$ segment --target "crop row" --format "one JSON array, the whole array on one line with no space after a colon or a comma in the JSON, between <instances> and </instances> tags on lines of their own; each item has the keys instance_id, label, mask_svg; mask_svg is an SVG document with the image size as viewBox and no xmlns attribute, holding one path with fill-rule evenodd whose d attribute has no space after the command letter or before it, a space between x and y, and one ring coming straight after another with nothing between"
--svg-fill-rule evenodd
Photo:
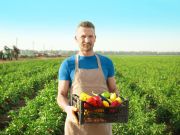
<instances>
[{"instance_id":1,"label":"crop row","mask_svg":"<svg viewBox=\"0 0 180 135\"><path fill-rule=\"evenodd\" d=\"M116 66L117 74L116 74L119 86L122 94L126 95L130 98L130 102L134 101L136 96L138 96L136 104L130 103L131 108L130 111L130 118L133 113L138 114L142 111L145 114L152 114L148 118L152 117L153 123L148 120L143 124L139 124L135 122L132 126L129 125L131 122L128 123L128 128L133 127L137 129L135 125L141 126L145 130L138 130L138 133L143 134L140 132L144 131L145 132L152 129L151 134L177 134L180 129L179 125L180 120L179 113L179 107L180 99L178 95L180 95L179 91L179 87L178 80L180 79L178 75L180 72L180 70L177 68L179 64L179 59L172 57L172 58L150 57L145 59L137 57L129 57L124 58L122 57L120 58L115 58L114 61ZM135 111L134 107L142 101L142 107L139 111ZM137 115L139 120L145 119L146 117L142 115ZM158 125L157 128L153 129L155 125ZM131 117L130 121L135 121ZM161 125L162 128L158 128ZM149 132L145 133L149 135ZM125 130L128 131L130 130Z\"/></svg>"},{"instance_id":2,"label":"crop row","mask_svg":"<svg viewBox=\"0 0 180 135\"><path fill-rule=\"evenodd\" d=\"M44 84L48 82L54 78L57 78L58 65L55 65L54 62L49 62L45 67L41 61L37 67L42 67L41 71L38 70L38 72L31 72L31 76L22 76L23 79L22 80L18 80L18 78L13 82L9 83L5 83L7 88L3 87L5 85L2 85L0 91L1 95L0 102L1 114L6 112L12 108L10 107L17 105L21 99L22 100L25 97L32 97L35 93L35 92L44 87ZM16 78L16 77L12 72L11 77L12 78ZM18 72L21 76L21 70L19 73L18 71L14 74L18 74ZM21 66L24 70L24 66L22 65ZM35 67L34 69L32 70L36 69ZM31 64L30 62L29 65Z\"/></svg>"},{"instance_id":3,"label":"crop row","mask_svg":"<svg viewBox=\"0 0 180 135\"><path fill-rule=\"evenodd\" d=\"M30 135L34 134L35 135L41 135L39 134L48 135L59 134L63 134L65 115L63 111L57 106L56 99L57 90L56 89L57 85L57 81L52 80L47 84L46 84L44 89L38 92L37 96L32 100L26 100L26 106L21 108L18 112L14 111L10 111L10 115L12 118L12 120L9 125L4 131L0 132L0 134L5 135L15 134L19 134L24 135L22 134Z\"/></svg>"},{"instance_id":4,"label":"crop row","mask_svg":"<svg viewBox=\"0 0 180 135\"><path fill-rule=\"evenodd\" d=\"M120 91L120 95L129 99L129 121L125 124L117 123L113 124L113 135L136 135L140 134L155 135L165 135L178 134L180 127L180 118L179 114L180 102L180 75L180 58L173 56L164 56L160 57L154 56L148 56L144 57L136 56L118 56L116 57L111 57L116 68L115 73L117 84ZM60 60L53 61L41 61L32 67L31 64L25 68L21 69L19 65L18 70L15 74L18 79L11 79L16 85L11 85L15 88L8 89L12 86L5 86L7 81L9 85L8 78L13 74L0 69L4 75L0 77L0 81L6 80L0 88L1 91L4 98L5 92L5 88L13 93L19 88L23 88L25 92L23 92L21 96L22 89L20 89L15 100L19 100L25 97L26 106L20 108L20 109L9 112L9 116L12 120L7 128L0 132L1 135L16 134L24 134L31 135L32 133L36 135L43 134L50 135L63 134L64 130L63 131L64 126L65 114L58 106L56 102L57 90L57 73ZM32 100L23 95L30 95L35 92L37 93L36 97ZM8 71L15 71L16 67L7 67ZM37 83L26 83L29 81L35 82ZM21 83L23 84L18 87L16 86ZM7 103L4 107L11 104ZM20 79L19 83L15 82ZM21 75L23 79L21 80Z\"/></svg>"}]
</instances>

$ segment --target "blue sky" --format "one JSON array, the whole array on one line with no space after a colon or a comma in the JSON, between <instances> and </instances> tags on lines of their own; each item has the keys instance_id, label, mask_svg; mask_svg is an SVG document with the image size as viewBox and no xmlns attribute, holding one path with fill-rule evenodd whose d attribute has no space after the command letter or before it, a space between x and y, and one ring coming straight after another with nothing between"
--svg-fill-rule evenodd
<instances>
[{"instance_id":1,"label":"blue sky","mask_svg":"<svg viewBox=\"0 0 180 135\"><path fill-rule=\"evenodd\" d=\"M83 20L90 20L95 24L96 28L97 41L94 50L143 51L180 51L180 2L177 0L98 0L85 1L79 0L8 0L0 0L0 44L1 48L5 45L11 46L16 43L17 38L17 44L20 49L34 49L41 50L45 49L62 50L79 50L74 40L75 29L79 22Z\"/></svg>"}]
</instances>

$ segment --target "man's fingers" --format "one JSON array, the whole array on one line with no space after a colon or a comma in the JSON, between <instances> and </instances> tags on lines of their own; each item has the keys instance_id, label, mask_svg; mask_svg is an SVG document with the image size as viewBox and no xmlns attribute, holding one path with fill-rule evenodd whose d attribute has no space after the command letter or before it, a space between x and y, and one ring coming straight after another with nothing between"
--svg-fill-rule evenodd
<instances>
[{"instance_id":1,"label":"man's fingers","mask_svg":"<svg viewBox=\"0 0 180 135\"><path fill-rule=\"evenodd\" d=\"M76 107L72 106L67 106L65 109L67 113L67 118L77 124L78 124L78 119L76 115L76 113L78 110Z\"/></svg>"},{"instance_id":2,"label":"man's fingers","mask_svg":"<svg viewBox=\"0 0 180 135\"><path fill-rule=\"evenodd\" d=\"M77 108L73 106L72 109L73 111L77 112L79 110Z\"/></svg>"},{"instance_id":3,"label":"man's fingers","mask_svg":"<svg viewBox=\"0 0 180 135\"><path fill-rule=\"evenodd\" d=\"M66 106L65 109L66 114L67 113L71 111L77 112L78 110L76 107L72 106Z\"/></svg>"},{"instance_id":4,"label":"man's fingers","mask_svg":"<svg viewBox=\"0 0 180 135\"><path fill-rule=\"evenodd\" d=\"M74 115L73 120L74 122L78 124L78 120L76 116L77 115Z\"/></svg>"}]
</instances>

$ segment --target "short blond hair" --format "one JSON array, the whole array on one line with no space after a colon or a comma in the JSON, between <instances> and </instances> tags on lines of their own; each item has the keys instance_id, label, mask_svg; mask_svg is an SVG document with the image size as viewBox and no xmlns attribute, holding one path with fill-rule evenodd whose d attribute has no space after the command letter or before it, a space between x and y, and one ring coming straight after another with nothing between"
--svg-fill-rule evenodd
<instances>
[{"instance_id":1,"label":"short blond hair","mask_svg":"<svg viewBox=\"0 0 180 135\"><path fill-rule=\"evenodd\" d=\"M93 28L95 31L95 27L93 23L89 21L84 21L80 22L80 24L78 25L78 29L80 27Z\"/></svg>"}]
</instances>

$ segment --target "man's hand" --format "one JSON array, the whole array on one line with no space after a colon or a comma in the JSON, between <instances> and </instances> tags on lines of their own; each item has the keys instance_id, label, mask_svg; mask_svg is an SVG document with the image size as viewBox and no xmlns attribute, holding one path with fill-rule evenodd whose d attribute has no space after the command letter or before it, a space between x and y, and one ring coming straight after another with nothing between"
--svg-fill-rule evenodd
<instances>
[{"instance_id":1,"label":"man's hand","mask_svg":"<svg viewBox=\"0 0 180 135\"><path fill-rule=\"evenodd\" d=\"M67 114L67 119L68 119L77 124L78 124L78 120L75 114L76 111L77 113L78 109L76 107L72 106L67 106L65 107L65 111Z\"/></svg>"}]
</instances>

